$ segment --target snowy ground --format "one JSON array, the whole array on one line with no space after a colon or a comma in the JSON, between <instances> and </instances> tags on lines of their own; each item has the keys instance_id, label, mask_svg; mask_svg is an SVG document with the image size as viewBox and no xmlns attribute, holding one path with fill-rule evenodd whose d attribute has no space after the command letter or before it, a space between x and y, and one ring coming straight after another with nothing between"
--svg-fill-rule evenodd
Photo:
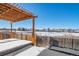
<instances>
[{"instance_id":1,"label":"snowy ground","mask_svg":"<svg viewBox=\"0 0 79 59\"><path fill-rule=\"evenodd\" d=\"M68 35L79 36L79 33L74 33L62 32L37 32L35 33L39 36L51 36L49 37L57 36L61 36Z\"/></svg>"},{"instance_id":2,"label":"snowy ground","mask_svg":"<svg viewBox=\"0 0 79 59\"><path fill-rule=\"evenodd\" d=\"M79 33L75 33L63 32L40 32L36 31L36 33L35 31L36 35L41 36L51 36L49 37L55 36L59 36L68 35L79 36ZM17 34L22 34L20 33L25 34L31 35L32 33L32 31L16 31ZM0 32L4 32L8 33L8 31L1 31L0 29Z\"/></svg>"},{"instance_id":3,"label":"snowy ground","mask_svg":"<svg viewBox=\"0 0 79 59\"><path fill-rule=\"evenodd\" d=\"M36 32L35 31L36 35L41 36L48 36L52 37L55 36L59 36L68 35L79 36L79 33L75 33L63 32ZM31 32L23 31L16 31L19 35L19 33L26 34L31 34Z\"/></svg>"}]
</instances>

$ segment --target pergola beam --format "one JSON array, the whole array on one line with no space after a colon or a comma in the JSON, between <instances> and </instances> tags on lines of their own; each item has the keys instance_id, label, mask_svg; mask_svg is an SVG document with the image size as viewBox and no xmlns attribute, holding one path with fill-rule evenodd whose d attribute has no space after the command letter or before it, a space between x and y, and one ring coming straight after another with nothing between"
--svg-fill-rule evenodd
<instances>
[{"instance_id":1,"label":"pergola beam","mask_svg":"<svg viewBox=\"0 0 79 59\"><path fill-rule=\"evenodd\" d=\"M26 15L27 14L31 16L33 16L33 14L32 13L27 11L28 10L25 11L20 8L16 7L17 6L10 5L5 3L5 4L13 9Z\"/></svg>"},{"instance_id":2,"label":"pergola beam","mask_svg":"<svg viewBox=\"0 0 79 59\"><path fill-rule=\"evenodd\" d=\"M1 6L5 8L3 10L6 9L6 11L3 12L1 15L1 18L4 18L5 17L5 18L8 18L6 20L10 18L12 20L12 19L16 19L17 21L20 21L18 19L20 19L21 18L22 20L26 20L24 19L26 17L26 19L28 19L28 17L31 17L31 18L35 16L31 13L27 11L22 10L21 9L15 6L12 5L11 4L3 3L0 4ZM17 13L17 16L16 16ZM5 15L5 16L4 15ZM24 17L24 18L23 17ZM23 19L22 18L23 18Z\"/></svg>"}]
</instances>

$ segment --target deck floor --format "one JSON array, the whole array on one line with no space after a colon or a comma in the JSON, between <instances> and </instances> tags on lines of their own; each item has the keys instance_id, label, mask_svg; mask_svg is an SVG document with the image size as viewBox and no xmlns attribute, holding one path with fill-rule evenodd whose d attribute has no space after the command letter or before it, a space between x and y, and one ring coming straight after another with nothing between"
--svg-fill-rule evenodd
<instances>
[{"instance_id":1,"label":"deck floor","mask_svg":"<svg viewBox=\"0 0 79 59\"><path fill-rule=\"evenodd\" d=\"M15 55L18 56L74 56L72 55L71 55L64 53L52 50L47 49L49 48L40 47L32 46L32 47L18 54Z\"/></svg>"},{"instance_id":2,"label":"deck floor","mask_svg":"<svg viewBox=\"0 0 79 59\"><path fill-rule=\"evenodd\" d=\"M16 55L17 56L36 56L41 53L44 49L47 49L43 47L39 47L33 46L32 47Z\"/></svg>"},{"instance_id":3,"label":"deck floor","mask_svg":"<svg viewBox=\"0 0 79 59\"><path fill-rule=\"evenodd\" d=\"M60 52L52 50L46 49L45 50L41 52L38 56L73 56L71 55Z\"/></svg>"}]
</instances>

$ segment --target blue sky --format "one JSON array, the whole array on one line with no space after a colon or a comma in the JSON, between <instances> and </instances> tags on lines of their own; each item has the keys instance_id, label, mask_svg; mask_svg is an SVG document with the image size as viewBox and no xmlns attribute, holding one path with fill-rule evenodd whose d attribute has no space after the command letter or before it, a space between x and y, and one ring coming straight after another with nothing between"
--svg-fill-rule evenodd
<instances>
[{"instance_id":1,"label":"blue sky","mask_svg":"<svg viewBox=\"0 0 79 59\"><path fill-rule=\"evenodd\" d=\"M38 16L38 18L36 18L36 28L41 28L39 29L44 28L69 28L74 29L72 28L77 29L79 29L79 4L70 4L62 3L64 4L58 3L60 4L56 3L58 4L54 3L50 4L51 3L47 4L49 3L45 4L47 3L38 3L40 4L36 3L38 4L34 3L23 3L25 4L21 3L23 4L18 4L25 9L29 10L30 11L34 14ZM32 21L30 20L27 20L23 21L16 23L13 24L13 27L16 28L20 27L31 28L32 26L31 27L32 23L31 25ZM8 21L4 21L0 20L0 28L9 28L10 27L10 23Z\"/></svg>"}]
</instances>

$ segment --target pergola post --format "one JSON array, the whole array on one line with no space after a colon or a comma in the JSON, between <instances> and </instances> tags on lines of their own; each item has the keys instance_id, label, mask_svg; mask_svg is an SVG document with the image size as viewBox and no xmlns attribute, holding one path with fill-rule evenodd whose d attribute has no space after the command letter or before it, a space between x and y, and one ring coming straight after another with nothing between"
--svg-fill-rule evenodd
<instances>
[{"instance_id":1,"label":"pergola post","mask_svg":"<svg viewBox=\"0 0 79 59\"><path fill-rule=\"evenodd\" d=\"M35 17L33 17L32 20L32 44L35 45L36 43L35 32Z\"/></svg>"},{"instance_id":2,"label":"pergola post","mask_svg":"<svg viewBox=\"0 0 79 59\"><path fill-rule=\"evenodd\" d=\"M11 32L12 34L13 23L11 21Z\"/></svg>"},{"instance_id":3,"label":"pergola post","mask_svg":"<svg viewBox=\"0 0 79 59\"><path fill-rule=\"evenodd\" d=\"M9 34L10 38L14 38L14 32L12 31L13 27L13 22L10 22L10 28L11 26Z\"/></svg>"}]
</instances>

